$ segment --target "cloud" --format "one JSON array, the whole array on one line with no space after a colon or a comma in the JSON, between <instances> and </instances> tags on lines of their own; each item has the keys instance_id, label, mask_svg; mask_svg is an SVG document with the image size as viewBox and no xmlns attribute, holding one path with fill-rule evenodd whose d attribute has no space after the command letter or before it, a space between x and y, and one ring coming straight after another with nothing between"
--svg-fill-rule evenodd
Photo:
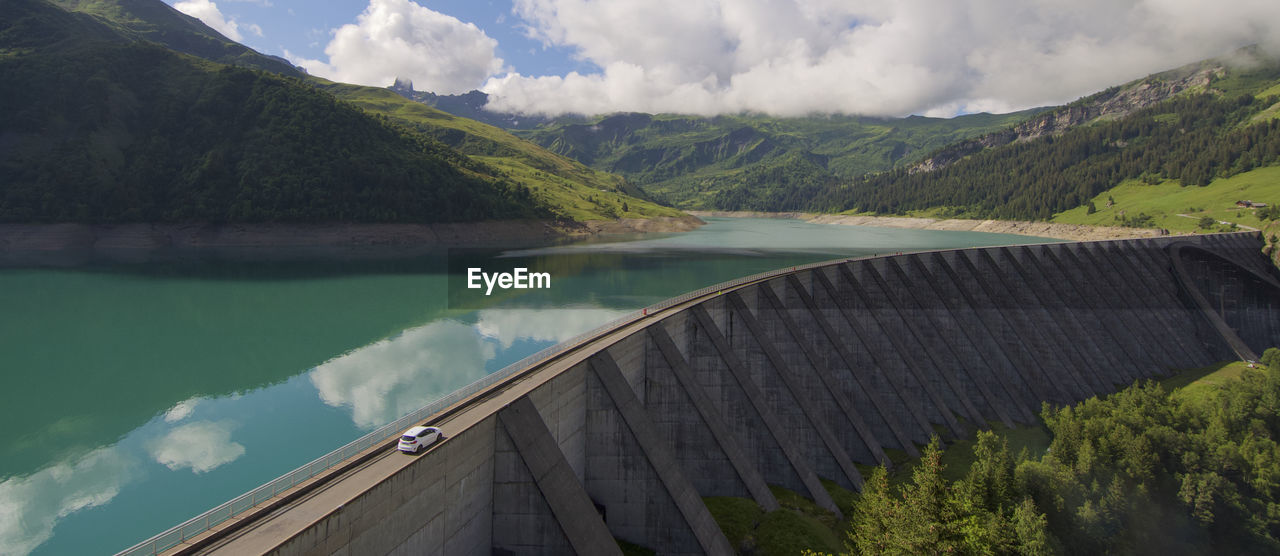
<instances>
[{"instance_id":1,"label":"cloud","mask_svg":"<svg viewBox=\"0 0 1280 556\"><path fill-rule=\"evenodd\" d=\"M115 497L131 478L132 461L115 446L96 449L73 461L59 462L27 476L9 478L0 483L0 554L27 554L51 538L56 523L76 511L103 505Z\"/></svg>"},{"instance_id":2,"label":"cloud","mask_svg":"<svg viewBox=\"0 0 1280 556\"><path fill-rule=\"evenodd\" d=\"M210 27L232 40L239 42L243 40L243 36L240 30L242 24L232 18L226 18L214 2L210 0L184 0L174 4L173 7L184 14L197 18ZM261 27L256 24L248 24L243 26L258 36L264 36Z\"/></svg>"},{"instance_id":3,"label":"cloud","mask_svg":"<svg viewBox=\"0 0 1280 556\"><path fill-rule=\"evenodd\" d=\"M353 420L358 427L371 429L389 422L484 376L484 362L490 356L471 327L461 323L446 320L407 330L397 336L368 345L331 360L315 368L309 376L324 403L334 407L350 406Z\"/></svg>"},{"instance_id":4,"label":"cloud","mask_svg":"<svg viewBox=\"0 0 1280 556\"><path fill-rule=\"evenodd\" d=\"M474 25L434 11L407 0L372 0L354 24L348 24L332 31L332 38L325 50L328 61L299 58L286 53L286 57L312 74L338 81L375 86L390 86L396 77L406 77L413 81L416 89L448 94L464 92L479 87L486 79L502 70L504 62L494 54L498 43Z\"/></svg>"},{"instance_id":5,"label":"cloud","mask_svg":"<svg viewBox=\"0 0 1280 556\"><path fill-rule=\"evenodd\" d=\"M174 471L187 467L197 474L204 473L237 459L245 453L244 446L230 440L232 424L224 422L199 421L173 428L168 434L149 442L149 451L152 459Z\"/></svg>"},{"instance_id":6,"label":"cloud","mask_svg":"<svg viewBox=\"0 0 1280 556\"><path fill-rule=\"evenodd\" d=\"M895 115L922 113L949 115L964 111L1003 111L1061 103L1119 83L1255 43L1274 48L1280 44L1280 4L1270 0L1226 0L1210 7L1196 0L878 0L853 3L829 0L515 0L513 13L524 21L529 36L549 46L567 47L601 71L537 77L511 73L490 79L483 89L492 95L490 110L545 114L633 111L709 114L751 111L785 115L824 113Z\"/></svg>"}]
</instances>

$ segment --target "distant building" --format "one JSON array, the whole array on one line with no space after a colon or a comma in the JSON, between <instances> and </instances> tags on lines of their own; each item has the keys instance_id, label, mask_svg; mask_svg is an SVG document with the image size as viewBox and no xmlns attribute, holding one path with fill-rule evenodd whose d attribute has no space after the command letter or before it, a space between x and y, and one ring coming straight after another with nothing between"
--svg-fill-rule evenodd
<instances>
[{"instance_id":1,"label":"distant building","mask_svg":"<svg viewBox=\"0 0 1280 556\"><path fill-rule=\"evenodd\" d=\"M1253 202L1249 200L1241 200L1236 202L1236 207L1249 208L1261 208L1269 206L1265 203Z\"/></svg>"}]
</instances>

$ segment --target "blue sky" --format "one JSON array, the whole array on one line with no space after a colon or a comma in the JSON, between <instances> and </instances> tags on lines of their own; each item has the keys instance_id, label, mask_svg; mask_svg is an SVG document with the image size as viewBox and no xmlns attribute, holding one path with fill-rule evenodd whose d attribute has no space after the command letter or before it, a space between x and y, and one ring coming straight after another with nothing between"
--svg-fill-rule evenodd
<instances>
[{"instance_id":1,"label":"blue sky","mask_svg":"<svg viewBox=\"0 0 1280 556\"><path fill-rule=\"evenodd\" d=\"M284 57L313 74L339 81L386 87L397 77L409 77L417 89L449 94L479 89L490 94L490 109L546 115L627 111L711 114L755 112L786 116L835 113L891 116L999 112L1063 103L1111 86L1253 44L1280 53L1280 3L1273 0L1095 0L343 0L315 2L296 0L165 0L234 39L263 52Z\"/></svg>"},{"instance_id":2,"label":"blue sky","mask_svg":"<svg viewBox=\"0 0 1280 556\"><path fill-rule=\"evenodd\" d=\"M331 30L353 22L369 4L368 0L325 0L320 2L295 0L213 0L225 20L237 22L243 43L263 53L284 56L286 50L296 55L313 59L321 59L331 38ZM498 42L497 55L514 69L525 75L563 75L573 71L585 72L597 69L590 62L573 59L573 48L546 44L528 37L519 18L513 15L511 0L422 0L417 4L475 25ZM245 27L256 24L262 31L261 36ZM182 0L164 0L172 6Z\"/></svg>"}]
</instances>

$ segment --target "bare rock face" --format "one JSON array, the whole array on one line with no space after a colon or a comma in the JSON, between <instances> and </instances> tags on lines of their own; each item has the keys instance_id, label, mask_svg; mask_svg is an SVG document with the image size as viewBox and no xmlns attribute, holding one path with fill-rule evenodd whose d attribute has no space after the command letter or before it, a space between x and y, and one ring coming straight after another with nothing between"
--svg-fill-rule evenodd
<instances>
[{"instance_id":1,"label":"bare rock face","mask_svg":"<svg viewBox=\"0 0 1280 556\"><path fill-rule=\"evenodd\" d=\"M1122 87L1115 87L1037 116L1010 129L989 134L953 145L916 164L909 171L913 173L937 170L965 157L986 149L1063 133L1071 128L1104 118L1119 118L1170 98L1189 89L1208 88L1214 78L1223 76L1227 70L1225 64L1216 63L1155 75Z\"/></svg>"},{"instance_id":2,"label":"bare rock face","mask_svg":"<svg viewBox=\"0 0 1280 556\"><path fill-rule=\"evenodd\" d=\"M411 95L415 92L413 88L413 83L410 79L402 77L396 77L392 86L390 87L392 91L396 92L405 96Z\"/></svg>"}]
</instances>

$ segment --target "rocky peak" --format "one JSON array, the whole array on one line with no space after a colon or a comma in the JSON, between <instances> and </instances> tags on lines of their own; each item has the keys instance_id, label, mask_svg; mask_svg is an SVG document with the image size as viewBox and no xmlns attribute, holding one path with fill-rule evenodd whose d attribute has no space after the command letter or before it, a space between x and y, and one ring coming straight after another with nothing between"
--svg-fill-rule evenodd
<instances>
[{"instance_id":1,"label":"rocky peak","mask_svg":"<svg viewBox=\"0 0 1280 556\"><path fill-rule=\"evenodd\" d=\"M414 92L412 80L402 77L396 77L391 89L391 90L406 96L410 95Z\"/></svg>"},{"instance_id":2,"label":"rocky peak","mask_svg":"<svg viewBox=\"0 0 1280 556\"><path fill-rule=\"evenodd\" d=\"M946 166L962 158L988 148L998 147L1017 141L1033 140L1048 135L1058 135L1072 128L1103 118L1118 118L1168 99L1185 91L1197 88L1207 89L1214 79L1224 76L1227 70L1223 62L1201 64L1150 76L1124 86L1114 87L1034 117L1012 128L961 142L946 148L918 163L908 171L912 173L932 171Z\"/></svg>"}]
</instances>

